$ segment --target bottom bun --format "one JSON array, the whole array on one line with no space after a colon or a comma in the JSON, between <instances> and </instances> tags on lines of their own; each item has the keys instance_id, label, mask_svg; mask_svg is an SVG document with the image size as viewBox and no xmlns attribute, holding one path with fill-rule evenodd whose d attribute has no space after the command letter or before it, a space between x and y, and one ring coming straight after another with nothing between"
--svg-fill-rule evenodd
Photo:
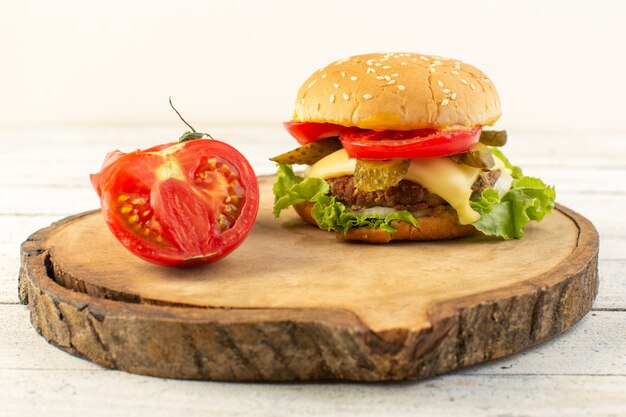
<instances>
[{"instance_id":1,"label":"bottom bun","mask_svg":"<svg viewBox=\"0 0 626 417\"><path fill-rule=\"evenodd\" d=\"M428 215L417 218L418 224L418 228L409 223L400 221L394 221L390 224L397 230L392 234L380 229L375 229L364 227L350 229L346 234L342 233L337 233L337 239L346 240L362 241L376 243L387 243L393 240L402 240L423 241L442 240L459 238L469 236L475 233L476 229L470 225L460 225L458 222L458 217L455 210L449 207L440 206L440 209L435 209ZM314 203L307 202L294 205L294 209L304 220L313 225L317 226L316 220L312 217L311 212Z\"/></svg>"}]
</instances>

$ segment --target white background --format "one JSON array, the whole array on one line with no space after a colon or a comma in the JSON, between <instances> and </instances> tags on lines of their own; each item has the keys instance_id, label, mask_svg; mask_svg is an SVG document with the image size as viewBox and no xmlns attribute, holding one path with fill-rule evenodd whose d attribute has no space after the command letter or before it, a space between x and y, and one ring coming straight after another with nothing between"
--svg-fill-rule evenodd
<instances>
[{"instance_id":1,"label":"white background","mask_svg":"<svg viewBox=\"0 0 626 417\"><path fill-rule=\"evenodd\" d=\"M384 1L162 1L0 1L0 128L26 125L159 126L178 127L178 122L166 102L171 94L181 110L198 128L210 129L211 124L226 123L248 124L259 123L275 124L290 118L296 90L312 71L336 59L359 53L382 51L409 51L450 56L472 63L487 73L499 89L504 114L497 126L520 129L618 129L626 127L623 102L626 91L626 8L621 1Z\"/></svg>"},{"instance_id":2,"label":"white background","mask_svg":"<svg viewBox=\"0 0 626 417\"><path fill-rule=\"evenodd\" d=\"M282 2L126 1L0 0L0 145L0 168L0 330L0 416L207 416L418 416L626 416L626 357L624 337L626 330L626 239L626 120L623 102L626 91L626 2L590 0L586 2L484 1L297 1ZM87 174L97 171L107 150L130 150L172 140L184 129L166 103L170 94L196 127L217 132L248 156L259 175L275 172L267 158L295 145L279 124L290 117L296 89L312 71L330 61L350 54L389 50L426 52L461 58L484 70L500 90L504 114L498 125L511 130L505 153L527 173L556 186L559 202L590 219L600 234L600 288L591 313L565 334L516 355L417 383L393 384L230 384L160 379L107 370L51 347L30 325L28 308L18 303L19 244L33 232L64 217L99 206Z\"/></svg>"}]
</instances>

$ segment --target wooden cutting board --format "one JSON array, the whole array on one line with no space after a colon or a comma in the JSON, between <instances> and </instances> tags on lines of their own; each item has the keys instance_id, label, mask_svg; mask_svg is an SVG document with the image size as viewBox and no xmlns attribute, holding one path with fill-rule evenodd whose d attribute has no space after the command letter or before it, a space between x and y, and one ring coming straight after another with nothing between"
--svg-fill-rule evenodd
<instances>
[{"instance_id":1,"label":"wooden cutting board","mask_svg":"<svg viewBox=\"0 0 626 417\"><path fill-rule=\"evenodd\" d=\"M337 379L369 381L416 379L505 356L542 341L569 328L589 311L597 291L598 235L589 220L561 206L541 223L529 225L523 239L508 242L479 236L453 241L425 243L399 242L381 246L337 241L332 233L323 232L303 223L292 211L276 219L271 216L273 178L262 178L260 215L249 237L240 248L219 263L183 270L155 266L132 256L111 236L98 210L73 216L34 233L22 246L20 297L30 307L32 324L50 343L103 366L162 377L220 380L292 380Z\"/></svg>"}]
</instances>

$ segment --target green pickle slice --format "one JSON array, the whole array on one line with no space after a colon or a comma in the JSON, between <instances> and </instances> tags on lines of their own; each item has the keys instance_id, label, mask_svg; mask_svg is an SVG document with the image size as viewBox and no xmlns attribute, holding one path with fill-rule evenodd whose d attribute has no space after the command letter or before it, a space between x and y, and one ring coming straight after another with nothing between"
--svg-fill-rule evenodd
<instances>
[{"instance_id":1,"label":"green pickle slice","mask_svg":"<svg viewBox=\"0 0 626 417\"><path fill-rule=\"evenodd\" d=\"M409 167L410 161L406 159L376 160L364 160L358 159L353 176L354 184L357 190L364 192L370 192L384 189L398 184L403 179L407 172Z\"/></svg>"},{"instance_id":2,"label":"green pickle slice","mask_svg":"<svg viewBox=\"0 0 626 417\"><path fill-rule=\"evenodd\" d=\"M461 154L451 155L450 158L457 163L467 165L473 167L480 168L484 170L488 170L492 168L496 164L490 151L485 149L474 149L467 152Z\"/></svg>"},{"instance_id":3,"label":"green pickle slice","mask_svg":"<svg viewBox=\"0 0 626 417\"><path fill-rule=\"evenodd\" d=\"M293 150L269 159L278 163L287 165L296 164L302 164L311 165L328 155L342 148L340 140L336 137L332 137L316 141L302 146Z\"/></svg>"},{"instance_id":4,"label":"green pickle slice","mask_svg":"<svg viewBox=\"0 0 626 417\"><path fill-rule=\"evenodd\" d=\"M484 144L488 146L502 146L506 144L507 140L507 134L505 130L500 131L488 130L482 130L479 141Z\"/></svg>"}]
</instances>

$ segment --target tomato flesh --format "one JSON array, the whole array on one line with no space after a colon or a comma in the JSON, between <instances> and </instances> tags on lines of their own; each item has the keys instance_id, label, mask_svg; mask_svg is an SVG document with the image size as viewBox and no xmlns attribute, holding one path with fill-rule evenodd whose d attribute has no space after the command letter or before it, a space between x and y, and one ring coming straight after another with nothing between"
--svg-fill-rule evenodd
<instances>
[{"instance_id":1,"label":"tomato flesh","mask_svg":"<svg viewBox=\"0 0 626 417\"><path fill-rule=\"evenodd\" d=\"M102 211L107 225L119 241L134 254L146 260L162 265L185 266L217 261L233 251L245 238L251 229L258 211L259 194L256 176L247 160L235 148L216 140L199 139L177 144L166 144L126 154L116 150L108 155L100 172L91 176L91 181L101 200Z\"/></svg>"}]
</instances>

